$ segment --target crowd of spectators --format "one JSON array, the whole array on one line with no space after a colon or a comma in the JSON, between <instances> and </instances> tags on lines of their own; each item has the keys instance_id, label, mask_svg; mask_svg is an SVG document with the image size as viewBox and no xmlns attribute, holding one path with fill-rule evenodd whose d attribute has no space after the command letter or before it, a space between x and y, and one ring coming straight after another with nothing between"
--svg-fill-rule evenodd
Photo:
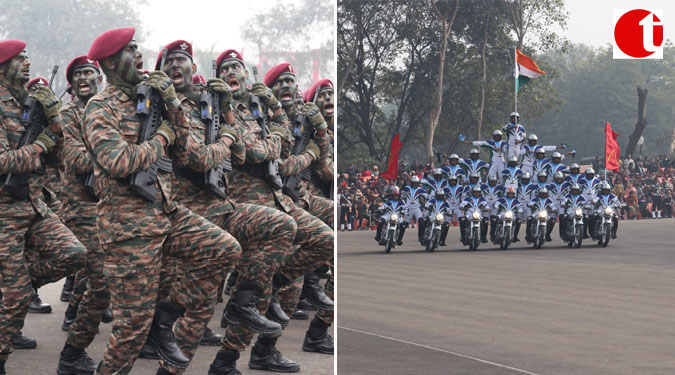
<instances>
[{"instance_id":1,"label":"crowd of spectators","mask_svg":"<svg viewBox=\"0 0 675 375\"><path fill-rule=\"evenodd\" d=\"M620 160L618 172L607 171L607 180L613 185L613 192L624 205L621 211L621 219L630 220L653 218L673 217L673 206L675 199L673 186L675 182L675 159L662 154L653 158L639 157L633 158L629 154L625 159ZM380 172L377 166L359 168L353 163L348 169L338 175L339 213L341 230L365 230L375 225L373 218L377 209L386 197L385 190L394 181L387 181L379 177ZM415 175L422 179L432 173L433 164L414 161L410 165L404 161L400 161L398 177L394 184L400 187L406 186L411 176ZM600 179L604 179L604 162L599 156L591 164Z\"/></svg>"}]
</instances>

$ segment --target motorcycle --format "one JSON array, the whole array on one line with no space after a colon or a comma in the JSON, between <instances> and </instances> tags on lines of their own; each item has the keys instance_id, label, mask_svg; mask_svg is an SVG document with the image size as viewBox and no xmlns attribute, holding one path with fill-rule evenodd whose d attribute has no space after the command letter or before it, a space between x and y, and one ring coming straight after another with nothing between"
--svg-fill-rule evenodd
<instances>
[{"instance_id":1,"label":"motorcycle","mask_svg":"<svg viewBox=\"0 0 675 375\"><path fill-rule=\"evenodd\" d=\"M509 209L504 212L501 216L497 224L495 232L495 243L498 243L500 245L500 249L508 249L514 236L514 224L515 218L518 212Z\"/></svg>"},{"instance_id":2,"label":"motorcycle","mask_svg":"<svg viewBox=\"0 0 675 375\"><path fill-rule=\"evenodd\" d=\"M571 216L571 220L568 219L568 227L566 228L564 241L566 241L569 247L579 248L582 243L584 235L584 219L583 208L575 205L572 208L573 215Z\"/></svg>"},{"instance_id":3,"label":"motorcycle","mask_svg":"<svg viewBox=\"0 0 675 375\"><path fill-rule=\"evenodd\" d=\"M466 210L465 215L470 222L465 226L465 241L464 245L469 245L469 251L476 251L481 241L480 234L481 236L481 225L482 217L481 212L479 208L474 208ZM471 213L468 216L467 213Z\"/></svg>"},{"instance_id":4,"label":"motorcycle","mask_svg":"<svg viewBox=\"0 0 675 375\"><path fill-rule=\"evenodd\" d=\"M593 237L594 240L598 241L598 246L606 247L609 242L613 225L613 220L615 213L614 208L608 205L600 204L600 213L596 214Z\"/></svg>"},{"instance_id":5,"label":"motorcycle","mask_svg":"<svg viewBox=\"0 0 675 375\"><path fill-rule=\"evenodd\" d=\"M549 212L545 209L539 209L535 215L535 219L532 223L535 227L531 230L535 250L536 249L540 249L545 241L546 230L549 217Z\"/></svg>"},{"instance_id":6,"label":"motorcycle","mask_svg":"<svg viewBox=\"0 0 675 375\"><path fill-rule=\"evenodd\" d=\"M427 252L434 252L437 247L439 246L442 227L443 227L444 215L436 210L427 217L428 222L426 226L422 245L424 245Z\"/></svg>"}]
</instances>

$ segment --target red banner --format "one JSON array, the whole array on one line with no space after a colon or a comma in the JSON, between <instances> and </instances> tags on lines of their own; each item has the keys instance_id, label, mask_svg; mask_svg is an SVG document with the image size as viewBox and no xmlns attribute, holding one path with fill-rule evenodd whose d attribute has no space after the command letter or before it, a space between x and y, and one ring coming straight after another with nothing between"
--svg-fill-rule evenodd
<instances>
[{"instance_id":1,"label":"red banner","mask_svg":"<svg viewBox=\"0 0 675 375\"><path fill-rule=\"evenodd\" d=\"M605 133L605 168L609 170L615 171L619 171L619 164L620 148L617 139L619 135L613 131L609 122L606 122Z\"/></svg>"},{"instance_id":2,"label":"red banner","mask_svg":"<svg viewBox=\"0 0 675 375\"><path fill-rule=\"evenodd\" d=\"M399 156L399 152L403 144L400 140L400 133L397 133L393 138L390 150L387 171L379 174L380 178L383 178L387 180L396 180L398 176Z\"/></svg>"}]
</instances>

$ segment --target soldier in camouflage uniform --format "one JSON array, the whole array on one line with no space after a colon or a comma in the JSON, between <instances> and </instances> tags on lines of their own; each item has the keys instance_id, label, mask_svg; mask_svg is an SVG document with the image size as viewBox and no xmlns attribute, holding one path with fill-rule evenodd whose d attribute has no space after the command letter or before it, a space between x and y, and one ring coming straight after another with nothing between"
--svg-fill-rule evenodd
<instances>
[{"instance_id":1,"label":"soldier in camouflage uniform","mask_svg":"<svg viewBox=\"0 0 675 375\"><path fill-rule=\"evenodd\" d=\"M289 197L282 194L281 189L273 187L266 172L268 161L273 161L280 158L282 141L291 138L287 123L288 119L271 90L262 83L254 83L250 93L246 87L247 73L241 54L233 50L227 50L217 58L218 74L234 91L233 112L241 128L241 137L246 148L246 161L244 165L236 166L232 173L230 195L237 202L248 202L279 209L292 217L298 226L294 244L300 248L289 256L273 280L273 290L279 288L307 272L317 268L333 255L333 231L318 219L295 205ZM274 346L279 336L261 335L252 349L249 368L288 372L299 371L300 365L283 357ZM227 344L229 338L226 334L224 347L220 350L210 368L209 374L235 374L238 355L232 355ZM319 147L315 144L297 157L287 159L288 165L282 165L282 169L300 170L319 158ZM251 110L251 100L254 95L272 112L267 135L263 135L264 130L256 120ZM329 308L333 301L324 301Z\"/></svg>"},{"instance_id":2,"label":"soldier in camouflage uniform","mask_svg":"<svg viewBox=\"0 0 675 375\"><path fill-rule=\"evenodd\" d=\"M74 98L61 109L62 126L64 137L64 143L61 157L64 169L63 180L64 189L62 195L64 206L62 218L66 224L88 249L86 267L78 273L78 277L86 277L77 282L66 312L64 326L69 327L67 340L60 356L57 374L77 374L95 369L96 363L83 352L94 340L105 309L109 306L110 294L103 271L105 254L98 240L98 230L96 222L96 209L97 197L85 187L86 178L94 171L94 164L84 143L82 128L82 118L86 104L98 91L103 79L98 63L88 59L86 55L74 58L69 64L66 70L67 81L73 89ZM86 286L82 294L77 292Z\"/></svg>"},{"instance_id":3,"label":"soldier in camouflage uniform","mask_svg":"<svg viewBox=\"0 0 675 375\"><path fill-rule=\"evenodd\" d=\"M100 199L97 205L97 224L101 245L106 254L104 273L108 280L114 317L113 330L102 361L96 369L96 374L129 374L147 335L157 348L164 367L187 368L189 360L177 345L172 328L175 323L178 336L188 340L201 337L213 312L218 284L223 277L223 269L232 268L242 251L235 239L212 223L175 202L171 190L171 173L164 167L157 172L155 183L156 193L151 201L136 195L129 186L130 175L146 170L167 155L167 145L189 153L195 145L189 136L190 123L176 96L172 81L161 71L152 71L144 83L158 94L166 107L166 118L147 141L137 144L141 121L136 109L135 88L144 75L142 57L133 38L135 31L132 27L110 30L98 36L89 50L88 57L99 62L109 82L104 90L91 98L85 109L83 124L85 144L92 156L96 181L95 190ZM175 258L178 282L172 284L166 298L158 301L161 263L164 257ZM191 334L185 334L182 329L189 329Z\"/></svg>"},{"instance_id":4,"label":"soldier in camouflage uniform","mask_svg":"<svg viewBox=\"0 0 675 375\"><path fill-rule=\"evenodd\" d=\"M237 321L232 309L247 302L242 300L255 295L254 301L262 315L267 310L272 288L272 278L281 263L291 251L296 231L295 221L289 216L273 208L241 202L234 202L228 197L222 198L207 190L204 181L205 172L228 160L235 164L244 164L246 151L231 108L232 89L220 78L209 78L208 88L218 94L222 116L217 143L206 145L206 125L200 118L200 92L194 87L192 77L197 68L192 61L192 46L184 40L177 40L164 47L169 51L163 70L172 79L184 112L188 114L191 126L190 136L198 146L187 152L177 149L172 150L172 157L175 162L175 178L172 187L176 200L194 212L208 219L236 237L242 247L242 256L236 264L239 275L227 311L229 323L223 344L229 356L237 356L249 344L253 332L279 335L281 327L278 323L260 321L253 330ZM193 357L200 337L188 341L182 336L194 334L189 330L183 329L178 324L175 329L178 343L181 349L188 357ZM166 373L181 374L183 370L165 367ZM230 181L224 174L226 191ZM222 335L215 344L221 345ZM165 283L172 278L164 278L161 282ZM228 270L223 270L223 277ZM156 68L160 65L159 58Z\"/></svg>"},{"instance_id":5,"label":"soldier in camouflage uniform","mask_svg":"<svg viewBox=\"0 0 675 375\"><path fill-rule=\"evenodd\" d=\"M40 104L48 121L48 126L40 133L35 142L19 147L20 138L27 129L21 122L22 105L29 94L23 85L28 81L30 63L25 50L26 42L10 40L0 43L0 175L28 173L28 185L21 194L13 194L4 186L0 191L0 227L3 228L0 240L0 275L3 281L0 290L4 298L0 307L0 374L5 374L5 363L12 350L12 342L23 326L28 307L33 298L33 289L58 280L82 267L85 261L85 248L47 205L43 187L36 176L36 172L42 165L41 157L63 142L59 114L60 103L49 87L41 86L32 94ZM32 261L27 259L27 253L32 253Z\"/></svg>"}]
</instances>

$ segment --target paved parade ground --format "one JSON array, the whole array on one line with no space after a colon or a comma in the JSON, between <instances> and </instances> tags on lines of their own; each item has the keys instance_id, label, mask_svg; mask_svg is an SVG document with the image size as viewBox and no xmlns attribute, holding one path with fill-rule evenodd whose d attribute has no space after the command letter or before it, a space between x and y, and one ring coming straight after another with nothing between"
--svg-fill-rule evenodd
<instances>
[{"instance_id":1,"label":"paved parade ground","mask_svg":"<svg viewBox=\"0 0 675 375\"><path fill-rule=\"evenodd\" d=\"M11 375L16 374L55 374L60 352L66 340L66 332L61 331L63 315L67 305L58 299L63 281L45 286L39 290L42 300L51 304L54 310L51 314L28 314L23 332L29 336L38 340L38 348L30 350L15 350L7 362L7 373ZM277 347L287 358L300 362L301 366L300 374L323 375L333 374L334 364L334 356L330 355L303 352L301 347L304 336L309 324L309 320L292 320L279 341ZM206 375L219 347L201 346L185 374L190 375ZM87 351L97 363L101 358L111 330L112 324L101 324L100 332ZM136 375L154 375L158 367L158 360L137 359L131 374ZM244 374L269 375L275 373L264 371L252 371L247 366L250 355L250 346L241 356L237 363L238 370ZM223 334L225 330L218 325L225 304L221 303L216 307L216 313L209 326L217 333Z\"/></svg>"},{"instance_id":2,"label":"paved parade ground","mask_svg":"<svg viewBox=\"0 0 675 375\"><path fill-rule=\"evenodd\" d=\"M451 228L447 245L432 253L425 253L416 240L416 229L409 229L402 245L388 254L373 239L375 232L339 232L338 237L337 283L338 301L338 374L367 374L577 374L581 375L656 374L675 374L675 219L620 221L619 237L603 249L588 241L579 250L563 246L555 228L552 242L537 251L521 240L513 249L501 250L491 244L481 244L477 252L469 252L459 242L458 228Z\"/></svg>"}]
</instances>

